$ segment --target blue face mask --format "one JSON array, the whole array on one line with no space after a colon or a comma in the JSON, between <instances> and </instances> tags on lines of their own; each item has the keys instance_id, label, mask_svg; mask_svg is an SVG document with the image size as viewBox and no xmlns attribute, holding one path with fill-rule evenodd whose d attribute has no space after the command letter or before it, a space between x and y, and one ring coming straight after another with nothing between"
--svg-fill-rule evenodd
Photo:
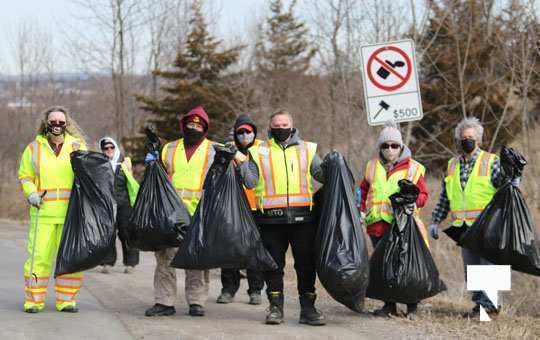
<instances>
[{"instance_id":1,"label":"blue face mask","mask_svg":"<svg viewBox=\"0 0 540 340\"><path fill-rule=\"evenodd\" d=\"M253 143L255 136L253 132L247 133L249 132L243 132L245 133L237 134L237 136L236 136L240 144L244 147Z\"/></svg>"}]
</instances>

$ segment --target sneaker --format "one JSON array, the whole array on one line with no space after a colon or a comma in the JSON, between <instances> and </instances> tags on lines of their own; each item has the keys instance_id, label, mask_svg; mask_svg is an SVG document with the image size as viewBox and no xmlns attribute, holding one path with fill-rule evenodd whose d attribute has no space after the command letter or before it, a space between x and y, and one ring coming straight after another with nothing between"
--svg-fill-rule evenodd
<instances>
[{"instance_id":1,"label":"sneaker","mask_svg":"<svg viewBox=\"0 0 540 340\"><path fill-rule=\"evenodd\" d=\"M124 270L125 275L126 274L130 274L134 273L135 269L135 267L133 266L126 266Z\"/></svg>"},{"instance_id":2,"label":"sneaker","mask_svg":"<svg viewBox=\"0 0 540 340\"><path fill-rule=\"evenodd\" d=\"M253 305L259 305L262 303L261 294L259 293L250 293L249 296L249 300L248 304Z\"/></svg>"},{"instance_id":3,"label":"sneaker","mask_svg":"<svg viewBox=\"0 0 540 340\"><path fill-rule=\"evenodd\" d=\"M156 303L155 305L145 311L145 316L149 317L156 316L167 316L174 315L176 312L174 306L167 306L162 304Z\"/></svg>"},{"instance_id":4,"label":"sneaker","mask_svg":"<svg viewBox=\"0 0 540 340\"><path fill-rule=\"evenodd\" d=\"M110 270L111 266L107 265L103 265L101 268L101 273L106 274L110 273Z\"/></svg>"},{"instance_id":5,"label":"sneaker","mask_svg":"<svg viewBox=\"0 0 540 340\"><path fill-rule=\"evenodd\" d=\"M227 292L224 292L220 294L216 301L219 304L228 304L233 302L234 298L235 297L231 294Z\"/></svg>"},{"instance_id":6,"label":"sneaker","mask_svg":"<svg viewBox=\"0 0 540 340\"><path fill-rule=\"evenodd\" d=\"M196 304L191 304L189 307L189 315L192 316L204 316L205 314L205 310L203 306Z\"/></svg>"},{"instance_id":7,"label":"sneaker","mask_svg":"<svg viewBox=\"0 0 540 340\"><path fill-rule=\"evenodd\" d=\"M40 312L39 308L37 307L29 307L31 308L26 308L24 311L24 312L34 314Z\"/></svg>"},{"instance_id":8,"label":"sneaker","mask_svg":"<svg viewBox=\"0 0 540 340\"><path fill-rule=\"evenodd\" d=\"M67 306L63 308L59 311L61 312L72 313L77 313L79 311L77 307L75 306Z\"/></svg>"}]
</instances>

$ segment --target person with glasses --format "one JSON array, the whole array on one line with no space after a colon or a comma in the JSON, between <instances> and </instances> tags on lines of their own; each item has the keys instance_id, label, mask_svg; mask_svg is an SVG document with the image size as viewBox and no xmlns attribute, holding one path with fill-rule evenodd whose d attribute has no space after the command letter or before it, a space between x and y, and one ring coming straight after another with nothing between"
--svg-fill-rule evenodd
<instances>
[{"instance_id":1,"label":"person with glasses","mask_svg":"<svg viewBox=\"0 0 540 340\"><path fill-rule=\"evenodd\" d=\"M86 150L84 139L76 123L70 116L65 108L55 106L44 111L36 138L25 149L22 156L18 173L18 178L29 205L30 227L27 247L28 257L24 265L25 293L24 311L28 313L37 313L44 310L48 284L62 235L64 223L67 212L74 176L70 160L70 153L79 150ZM76 297L80 289L83 277L83 273L73 273L55 277L56 307L57 311L73 313L78 311L76 304Z\"/></svg>"},{"instance_id":2,"label":"person with glasses","mask_svg":"<svg viewBox=\"0 0 540 340\"><path fill-rule=\"evenodd\" d=\"M235 157L234 161L237 171L239 171L243 182L248 202L252 211L256 211L256 204L253 188L258 184L258 168L250 151L252 147L255 149L261 144L260 140L256 139L257 133L257 128L251 117L247 114L241 114L235 122L233 130L234 144L238 150ZM234 296L239 288L241 277L240 269L221 269L221 276L222 288L221 293L217 299L216 303L227 304L233 302ZM252 269L247 269L246 273L248 284L249 305L261 305L261 291L264 286L263 272Z\"/></svg>"},{"instance_id":3,"label":"person with glasses","mask_svg":"<svg viewBox=\"0 0 540 340\"><path fill-rule=\"evenodd\" d=\"M109 158L114 174L114 194L117 204L117 218L116 216L118 234L122 247L124 269L124 273L129 274L134 272L135 266L139 264L139 250L129 247L128 228L129 219L137 196L139 185L132 175L132 167L130 158L122 156L119 146L114 139L110 137L104 137L99 140L98 144L103 154ZM116 243L114 243L111 248L108 254L102 263L102 273L109 273L111 267L115 264L117 256L116 247Z\"/></svg>"},{"instance_id":4,"label":"person with glasses","mask_svg":"<svg viewBox=\"0 0 540 340\"><path fill-rule=\"evenodd\" d=\"M368 234L375 249L385 234L389 231L394 218L392 206L389 197L399 191L398 182L402 179L407 179L413 182L419 189L420 193L416 202L416 212L426 204L428 193L424 178L425 174L425 167L412 158L411 150L404 144L400 130L394 122L388 122L380 132L377 143L377 156L367 162L365 174L360 186L361 192L360 210L365 219ZM381 316L398 315L395 302L386 301L383 307L374 311L374 315ZM407 318L415 319L417 308L417 303L407 304ZM419 222L420 230L427 241L426 231Z\"/></svg>"},{"instance_id":5,"label":"person with glasses","mask_svg":"<svg viewBox=\"0 0 540 340\"><path fill-rule=\"evenodd\" d=\"M480 149L484 128L476 117L466 117L455 127L454 139L460 149L460 155L449 160L446 177L442 181L442 188L438 202L432 214L432 221L428 229L433 239L438 239L438 227L446 218L450 214L452 226L444 231L450 237L457 242L464 231L473 224L483 210L490 202L498 188L505 184L505 178L501 170L499 158L495 155ZM483 291L473 291L472 296L472 301L475 305L470 313L465 313L463 317L473 317L479 315L481 306L489 316L496 316L500 310L500 306L495 306ZM461 248L462 257L466 278L466 271L467 265L490 265L491 263L467 249ZM519 186L520 178L516 178L513 182L513 186ZM500 294L498 300L502 303Z\"/></svg>"}]
</instances>

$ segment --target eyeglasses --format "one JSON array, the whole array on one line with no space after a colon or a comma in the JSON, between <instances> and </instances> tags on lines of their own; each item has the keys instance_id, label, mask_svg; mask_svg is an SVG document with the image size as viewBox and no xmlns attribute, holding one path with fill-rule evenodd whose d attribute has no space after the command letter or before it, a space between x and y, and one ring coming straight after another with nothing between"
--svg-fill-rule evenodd
<instances>
[{"instance_id":1,"label":"eyeglasses","mask_svg":"<svg viewBox=\"0 0 540 340\"><path fill-rule=\"evenodd\" d=\"M113 146L104 146L106 147L102 148L103 151L109 150L113 150L116 148Z\"/></svg>"},{"instance_id":2,"label":"eyeglasses","mask_svg":"<svg viewBox=\"0 0 540 340\"><path fill-rule=\"evenodd\" d=\"M62 127L66 125L66 121L48 121L48 124L52 126L58 127Z\"/></svg>"},{"instance_id":3,"label":"eyeglasses","mask_svg":"<svg viewBox=\"0 0 540 340\"><path fill-rule=\"evenodd\" d=\"M389 144L386 143L382 144L380 148L383 149L387 149L391 148L394 149L398 149L402 146L399 144L395 143Z\"/></svg>"}]
</instances>

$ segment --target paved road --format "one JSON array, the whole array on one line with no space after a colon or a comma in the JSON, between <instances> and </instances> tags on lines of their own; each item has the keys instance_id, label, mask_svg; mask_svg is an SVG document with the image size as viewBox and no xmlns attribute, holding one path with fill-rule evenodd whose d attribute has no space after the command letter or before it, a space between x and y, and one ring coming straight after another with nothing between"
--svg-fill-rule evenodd
<instances>
[{"instance_id":1,"label":"paved road","mask_svg":"<svg viewBox=\"0 0 540 340\"><path fill-rule=\"evenodd\" d=\"M63 314L55 311L53 289L49 288L49 295L45 312L33 315L22 312L23 290L22 269L27 226L7 221L0 221L0 305L0 339L180 339L316 339L416 339L422 337L420 331L402 322L381 319L354 313L330 300L320 302L319 308L324 311L329 324L324 327L314 327L298 324L299 309L293 286L286 291L285 323L279 326L268 326L263 323L266 306L248 306L243 282L235 302L229 305L219 305L214 302L220 288L219 271L212 271L211 293L207 306L207 316L203 318L193 318L188 315L183 293L183 271L179 270L179 298L176 305L177 314L171 317L149 318L144 316L144 310L153 304L153 286L152 282L154 261L153 253L142 253L141 263L134 275L123 274L121 265L116 266L110 274L103 274L94 269L86 273L84 286L78 298L79 314Z\"/></svg>"}]
</instances>

